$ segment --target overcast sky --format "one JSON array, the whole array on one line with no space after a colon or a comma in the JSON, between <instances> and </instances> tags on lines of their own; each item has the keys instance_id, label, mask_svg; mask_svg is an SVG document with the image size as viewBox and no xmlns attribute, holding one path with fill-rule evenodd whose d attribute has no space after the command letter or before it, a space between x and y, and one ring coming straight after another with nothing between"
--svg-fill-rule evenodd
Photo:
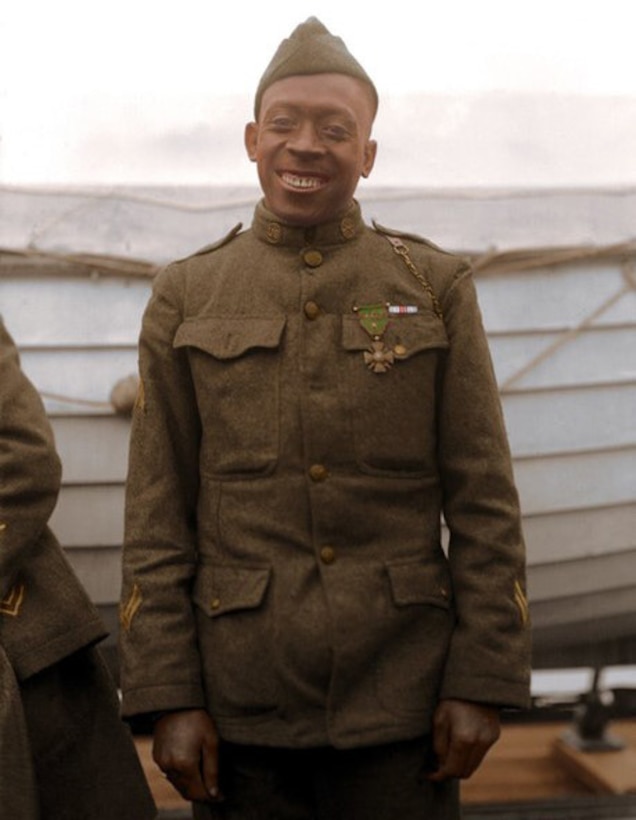
<instances>
[{"instance_id":1,"label":"overcast sky","mask_svg":"<svg viewBox=\"0 0 636 820\"><path fill-rule=\"evenodd\" d=\"M376 129L380 150L374 178L383 184L636 184L636 0L447 0L433 3L394 0L364 5L341 0L233 2L214 0L4 0L0 6L0 184L167 183L256 183L254 168L243 158L242 125L250 117L253 89L279 42L300 22L313 13L344 40L375 81L382 98Z\"/></svg>"}]
</instances>

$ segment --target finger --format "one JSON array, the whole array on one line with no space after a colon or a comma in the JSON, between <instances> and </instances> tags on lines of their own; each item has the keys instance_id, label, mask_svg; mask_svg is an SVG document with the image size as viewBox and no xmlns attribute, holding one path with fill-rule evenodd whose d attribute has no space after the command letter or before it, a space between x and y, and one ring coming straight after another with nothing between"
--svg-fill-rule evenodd
<instances>
[{"instance_id":1,"label":"finger","mask_svg":"<svg viewBox=\"0 0 636 820\"><path fill-rule=\"evenodd\" d=\"M439 758L439 766L436 772L431 775L430 779L437 781L445 780L451 778L461 777L461 773L464 769L465 763L465 751L461 745L451 740L444 756Z\"/></svg>"},{"instance_id":2,"label":"finger","mask_svg":"<svg viewBox=\"0 0 636 820\"><path fill-rule=\"evenodd\" d=\"M435 767L427 774L427 778L431 780L441 780L446 778L445 771L446 761L448 756L451 739L450 728L450 723L445 717L443 711L438 711L434 719L432 745L432 749L433 753L432 757L435 761Z\"/></svg>"},{"instance_id":3,"label":"finger","mask_svg":"<svg viewBox=\"0 0 636 820\"><path fill-rule=\"evenodd\" d=\"M186 799L192 801L205 802L210 800L198 767L189 767L186 769L181 768L179 769L173 768L166 771L167 778L177 791Z\"/></svg>"},{"instance_id":4,"label":"finger","mask_svg":"<svg viewBox=\"0 0 636 820\"><path fill-rule=\"evenodd\" d=\"M223 796L220 790L219 783L219 752L217 743L207 743L203 745L202 753L201 770L203 783L207 793L208 797L215 801L223 800Z\"/></svg>"},{"instance_id":5,"label":"finger","mask_svg":"<svg viewBox=\"0 0 636 820\"><path fill-rule=\"evenodd\" d=\"M451 741L451 724L441 711L435 718L433 730L433 749L437 758L440 763L445 760L448 754Z\"/></svg>"},{"instance_id":6,"label":"finger","mask_svg":"<svg viewBox=\"0 0 636 820\"><path fill-rule=\"evenodd\" d=\"M447 757L442 761L438 770L431 776L430 780L442 780L450 778L467 779L474 773L480 765L489 747L479 743L474 744L461 741L456 741L451 743Z\"/></svg>"},{"instance_id":7,"label":"finger","mask_svg":"<svg viewBox=\"0 0 636 820\"><path fill-rule=\"evenodd\" d=\"M482 744L477 744L469 751L464 765L464 769L460 777L465 778L471 777L481 764L490 746Z\"/></svg>"}]
</instances>

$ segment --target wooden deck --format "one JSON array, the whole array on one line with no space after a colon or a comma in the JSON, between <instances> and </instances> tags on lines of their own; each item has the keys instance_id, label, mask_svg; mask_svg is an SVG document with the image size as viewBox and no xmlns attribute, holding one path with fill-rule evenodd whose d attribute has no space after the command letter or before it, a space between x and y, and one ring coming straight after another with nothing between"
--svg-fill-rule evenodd
<instances>
[{"instance_id":1,"label":"wooden deck","mask_svg":"<svg viewBox=\"0 0 636 820\"><path fill-rule=\"evenodd\" d=\"M501 738L474 776L463 784L462 794L466 820L483 817L552 819L565 817L575 820L586 818L636 818L636 791L614 792L593 788L577 778L555 755L554 747L568 726L561 722L504 724ZM188 805L160 775L151 758L150 738L137 738L137 747L162 818L190 817ZM636 718L612 723L612 734L626 742L628 752L636 754ZM634 783L636 771L624 773Z\"/></svg>"}]
</instances>

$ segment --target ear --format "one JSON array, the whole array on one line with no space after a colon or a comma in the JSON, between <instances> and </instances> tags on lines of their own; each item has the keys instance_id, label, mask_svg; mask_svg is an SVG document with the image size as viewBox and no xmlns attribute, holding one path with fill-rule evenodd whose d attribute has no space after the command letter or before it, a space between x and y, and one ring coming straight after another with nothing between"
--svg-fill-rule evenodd
<instances>
[{"instance_id":1,"label":"ear","mask_svg":"<svg viewBox=\"0 0 636 820\"><path fill-rule=\"evenodd\" d=\"M250 122L245 126L244 137L244 143L247 154L250 161L255 162L257 157L258 127L258 124L254 122Z\"/></svg>"},{"instance_id":2,"label":"ear","mask_svg":"<svg viewBox=\"0 0 636 820\"><path fill-rule=\"evenodd\" d=\"M367 178L370 174L374 166L377 149L377 142L374 140L368 140L365 147L363 163L361 174L362 178Z\"/></svg>"}]
</instances>

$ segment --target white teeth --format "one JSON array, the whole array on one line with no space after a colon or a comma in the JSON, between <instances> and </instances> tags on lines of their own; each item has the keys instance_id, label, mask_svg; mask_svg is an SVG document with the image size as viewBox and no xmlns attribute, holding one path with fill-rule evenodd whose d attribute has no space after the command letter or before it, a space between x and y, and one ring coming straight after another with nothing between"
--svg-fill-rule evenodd
<instances>
[{"instance_id":1,"label":"white teeth","mask_svg":"<svg viewBox=\"0 0 636 820\"><path fill-rule=\"evenodd\" d=\"M322 186L322 181L314 177L302 177L293 175L285 172L282 176L284 182L292 187L303 189L317 188Z\"/></svg>"}]
</instances>

